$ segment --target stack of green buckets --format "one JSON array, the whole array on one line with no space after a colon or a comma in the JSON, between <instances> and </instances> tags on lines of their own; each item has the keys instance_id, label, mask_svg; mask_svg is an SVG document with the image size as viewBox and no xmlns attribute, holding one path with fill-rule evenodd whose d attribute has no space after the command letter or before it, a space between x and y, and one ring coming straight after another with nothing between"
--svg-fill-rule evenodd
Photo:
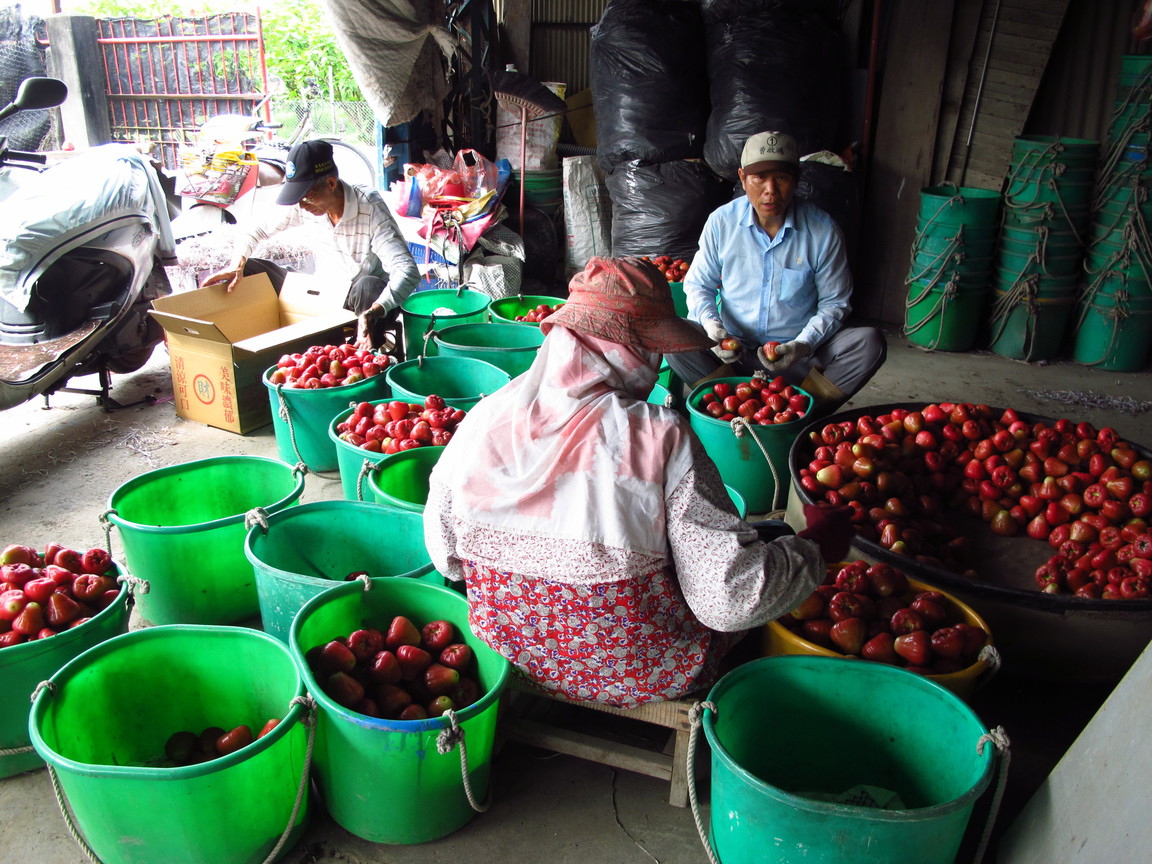
<instances>
[{"instance_id":1,"label":"stack of green buckets","mask_svg":"<svg viewBox=\"0 0 1152 864\"><path fill-rule=\"evenodd\" d=\"M948 351L967 351L975 344L989 287L1001 197L997 191L942 185L922 189L916 235L911 252L911 266L905 282L908 292L906 304L904 334L913 343L929 349Z\"/></svg>"},{"instance_id":2,"label":"stack of green buckets","mask_svg":"<svg viewBox=\"0 0 1152 864\"><path fill-rule=\"evenodd\" d=\"M1090 208L1099 145L1097 141L1047 136L1022 136L1015 139L1012 160L1005 183L1002 228L995 261L994 294L989 313L989 347L995 353L1015 359L1039 361L1055 359L1063 349L1069 315L1075 299Z\"/></svg>"},{"instance_id":3,"label":"stack of green buckets","mask_svg":"<svg viewBox=\"0 0 1152 864\"><path fill-rule=\"evenodd\" d=\"M1152 188L1152 169L1148 165L1149 131L1152 127L1152 56L1123 56L1109 137L1092 206L1091 234L1084 263L1084 275L1073 320L1072 353L1074 361L1106 371L1140 371L1148 361L1152 340L1149 317L1152 312L1152 239L1148 227L1152 217L1152 203L1149 199Z\"/></svg>"}]
</instances>

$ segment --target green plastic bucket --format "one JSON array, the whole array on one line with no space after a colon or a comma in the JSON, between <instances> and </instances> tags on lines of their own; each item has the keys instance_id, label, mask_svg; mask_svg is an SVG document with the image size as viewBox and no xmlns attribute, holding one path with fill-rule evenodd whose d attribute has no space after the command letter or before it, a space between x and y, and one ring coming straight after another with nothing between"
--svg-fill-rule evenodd
<instances>
[{"instance_id":1,"label":"green plastic bucket","mask_svg":"<svg viewBox=\"0 0 1152 864\"><path fill-rule=\"evenodd\" d=\"M938 255L954 252L962 252L977 257L989 257L993 252L999 230L997 226L974 227L970 226L937 226L919 225L912 249L913 255L919 254Z\"/></svg>"},{"instance_id":2,"label":"green plastic bucket","mask_svg":"<svg viewBox=\"0 0 1152 864\"><path fill-rule=\"evenodd\" d=\"M971 349L977 341L987 290L987 284L980 288L964 289L962 285L948 283L931 285L913 281L909 286L909 294L906 304L904 334L912 344L935 350L959 352Z\"/></svg>"},{"instance_id":3,"label":"green plastic bucket","mask_svg":"<svg viewBox=\"0 0 1152 864\"><path fill-rule=\"evenodd\" d=\"M402 577L421 578L435 573L424 543L422 518L417 514L364 501L328 500L299 505L269 517L267 531L259 524L252 526L245 539L244 552L254 570L263 630L287 644L292 619L308 600L354 573L366 572L372 577Z\"/></svg>"},{"instance_id":4,"label":"green plastic bucket","mask_svg":"<svg viewBox=\"0 0 1152 864\"><path fill-rule=\"evenodd\" d=\"M260 614L253 572L243 553L246 514L258 508L271 515L297 503L304 489L304 473L277 459L246 454L208 458L162 468L139 476L118 487L109 497L107 517L120 531L127 571L149 583L148 591L137 592L136 604L141 617L153 624L234 624Z\"/></svg>"},{"instance_id":5,"label":"green plastic bucket","mask_svg":"<svg viewBox=\"0 0 1152 864\"><path fill-rule=\"evenodd\" d=\"M367 450L340 439L336 427L350 417L355 409L353 405L332 418L328 430L328 436L336 451L338 468L341 481L343 497L347 500L357 501L370 500L363 480L371 466L388 457L381 452ZM371 401L374 406L391 401L391 399Z\"/></svg>"},{"instance_id":6,"label":"green plastic bucket","mask_svg":"<svg viewBox=\"0 0 1152 864\"><path fill-rule=\"evenodd\" d=\"M682 318L689 318L689 312L686 294L683 282L668 282L676 315Z\"/></svg>"},{"instance_id":7,"label":"green plastic bucket","mask_svg":"<svg viewBox=\"0 0 1152 864\"><path fill-rule=\"evenodd\" d=\"M1082 301L1078 306L1074 322L1072 353L1075 362L1108 371L1129 372L1142 370L1147 364L1152 343L1152 297L1131 298L1122 293L1113 295L1097 293L1090 300Z\"/></svg>"},{"instance_id":8,"label":"green plastic bucket","mask_svg":"<svg viewBox=\"0 0 1152 864\"><path fill-rule=\"evenodd\" d=\"M741 665L721 678L711 690L701 724L712 751L710 840L720 862L770 861L803 864L866 862L870 864L953 864L976 802L991 780L995 748L989 741L978 754L978 747L987 730L976 715L953 693L922 676L887 664L854 662L832 657L790 655L764 658ZM861 784L898 794L903 809L882 809L832 801Z\"/></svg>"},{"instance_id":9,"label":"green plastic bucket","mask_svg":"<svg viewBox=\"0 0 1152 864\"><path fill-rule=\"evenodd\" d=\"M1076 208L1067 208L1051 202L1042 202L1037 204L1006 207L1004 211L1003 226L1032 230L1044 228L1057 232L1071 231L1083 237L1090 222L1090 208L1086 205Z\"/></svg>"},{"instance_id":10,"label":"green plastic bucket","mask_svg":"<svg viewBox=\"0 0 1152 864\"><path fill-rule=\"evenodd\" d=\"M524 200L526 205L536 208L549 215L556 213L563 204L563 188L562 169L544 169L542 170L526 170L523 175ZM510 194L514 197L518 197L521 175L519 171L514 170L511 175Z\"/></svg>"},{"instance_id":11,"label":"green plastic bucket","mask_svg":"<svg viewBox=\"0 0 1152 864\"><path fill-rule=\"evenodd\" d=\"M990 334L989 349L995 353L1009 358L1033 362L1056 359L1063 350L1069 317L1075 299L1071 293L1061 297L1021 297L997 290L993 295L993 311L989 325Z\"/></svg>"},{"instance_id":12,"label":"green plastic bucket","mask_svg":"<svg viewBox=\"0 0 1152 864\"><path fill-rule=\"evenodd\" d=\"M668 401L670 397L670 392L668 388L658 383L654 385L646 401L651 404L668 407Z\"/></svg>"},{"instance_id":13,"label":"green plastic bucket","mask_svg":"<svg viewBox=\"0 0 1152 864\"><path fill-rule=\"evenodd\" d=\"M1099 140L1043 135L1026 135L1015 138L1013 143L1012 158L1013 167L1034 175L1040 172L1053 173L1065 178L1094 173L1099 155Z\"/></svg>"},{"instance_id":14,"label":"green plastic bucket","mask_svg":"<svg viewBox=\"0 0 1152 864\"><path fill-rule=\"evenodd\" d=\"M515 323L484 322L451 326L439 331L434 338L437 345L437 355L443 357L468 357L485 361L503 370L510 378L518 376L530 367L545 337L539 328L527 328Z\"/></svg>"},{"instance_id":15,"label":"green plastic bucket","mask_svg":"<svg viewBox=\"0 0 1152 864\"><path fill-rule=\"evenodd\" d=\"M917 253L911 262L908 279L929 281L934 279L947 281L954 276L959 279L986 285L992 267L993 257L976 258L964 253L953 254L945 256Z\"/></svg>"},{"instance_id":16,"label":"green plastic bucket","mask_svg":"<svg viewBox=\"0 0 1152 864\"><path fill-rule=\"evenodd\" d=\"M732 502L736 509L737 514L743 519L747 517L748 513L747 504L742 494L731 486L726 485L725 487Z\"/></svg>"},{"instance_id":17,"label":"green plastic bucket","mask_svg":"<svg viewBox=\"0 0 1152 864\"><path fill-rule=\"evenodd\" d=\"M267 370L262 379L268 391L279 458L289 464L304 463L311 471L330 471L338 467L336 450L326 432L332 417L350 404L384 398L390 394L385 374L379 374L356 383L337 387L312 389L289 388L269 382L269 375L275 370L275 366Z\"/></svg>"},{"instance_id":18,"label":"green plastic bucket","mask_svg":"<svg viewBox=\"0 0 1152 864\"><path fill-rule=\"evenodd\" d=\"M371 497L376 503L418 514L423 513L429 492L429 476L444 450L443 446L426 446L399 452L378 463L367 479L367 486L371 493Z\"/></svg>"},{"instance_id":19,"label":"green plastic bucket","mask_svg":"<svg viewBox=\"0 0 1152 864\"><path fill-rule=\"evenodd\" d=\"M996 256L1009 255L1027 258L1033 256L1049 261L1055 258L1079 258L1083 256L1084 249L1081 241L1069 232L1050 232L1016 228L1005 228L997 248Z\"/></svg>"},{"instance_id":20,"label":"green plastic bucket","mask_svg":"<svg viewBox=\"0 0 1152 864\"><path fill-rule=\"evenodd\" d=\"M482 697L454 715L464 735L469 785L477 803L486 800L499 699L509 677L510 663L470 633L467 600L457 591L412 579L372 579L370 591L358 581L331 588L307 602L293 622L289 645L319 706L314 757L314 778L330 816L347 831L370 842L397 844L423 843L445 836L465 825L474 815L465 790L460 745L441 753L436 740L451 724L446 716L410 721L378 719L344 708L327 696L313 678L304 657L308 650L364 626L386 628L394 615L404 615L418 625L437 619L449 620L474 651Z\"/></svg>"},{"instance_id":21,"label":"green plastic bucket","mask_svg":"<svg viewBox=\"0 0 1152 864\"><path fill-rule=\"evenodd\" d=\"M1036 263L1021 270L1013 270L1003 267L998 267L994 270L992 283L995 290L1008 291L1019 284L1027 284L1032 292L1037 296L1048 298L1067 297L1075 294L1082 275L1078 272L1060 275L1050 275L1043 272Z\"/></svg>"},{"instance_id":22,"label":"green plastic bucket","mask_svg":"<svg viewBox=\"0 0 1152 864\"><path fill-rule=\"evenodd\" d=\"M989 190L948 185L940 185L921 189L919 217L924 224L940 227L949 226L953 228L960 225L979 227L994 226L997 222L1001 199L1001 193Z\"/></svg>"},{"instance_id":23,"label":"green plastic bucket","mask_svg":"<svg viewBox=\"0 0 1152 864\"><path fill-rule=\"evenodd\" d=\"M426 356L404 362L389 368L386 374L394 399L422 404L428 395L440 395L448 405L467 411L476 405L482 397L498 390L512 380L507 372L489 362L469 357Z\"/></svg>"},{"instance_id":24,"label":"green plastic bucket","mask_svg":"<svg viewBox=\"0 0 1152 864\"><path fill-rule=\"evenodd\" d=\"M1090 177L1082 180L1070 180L1047 177L1037 178L1010 177L1004 193L1005 206L1009 209L1045 204L1052 204L1059 208L1075 213L1084 213L1088 211L1091 197L1095 189L1094 182Z\"/></svg>"},{"instance_id":25,"label":"green plastic bucket","mask_svg":"<svg viewBox=\"0 0 1152 864\"><path fill-rule=\"evenodd\" d=\"M490 296L461 287L460 289L435 289L413 293L401 306L405 356L412 359L423 354L432 355L436 353L436 347L429 333L442 327L457 324L486 321Z\"/></svg>"},{"instance_id":26,"label":"green plastic bucket","mask_svg":"<svg viewBox=\"0 0 1152 864\"><path fill-rule=\"evenodd\" d=\"M789 483L788 452L793 442L808 420L804 418L781 424L740 426L741 434L736 433L729 422L713 417L703 409L703 395L719 383L736 384L747 381L747 377L723 377L702 382L690 393L687 401L689 422L710 457L717 467L725 485L739 493L745 501L746 513L765 514L783 508L787 500ZM800 388L795 388L799 392L811 396Z\"/></svg>"},{"instance_id":27,"label":"green plastic bucket","mask_svg":"<svg viewBox=\"0 0 1152 864\"><path fill-rule=\"evenodd\" d=\"M1125 86L1133 86L1152 73L1152 55L1127 55L1120 56L1121 64L1118 76L1118 83Z\"/></svg>"},{"instance_id":28,"label":"green plastic bucket","mask_svg":"<svg viewBox=\"0 0 1152 864\"><path fill-rule=\"evenodd\" d=\"M40 690L32 706L29 725L34 748L55 772L74 821L89 847L104 864L260 864L287 832L282 850L289 851L303 831L308 817L307 727L302 723L304 708L292 700L305 696L301 676L286 645L265 634L243 627L171 625L141 629L107 640L75 658L51 677L52 688ZM255 734L271 717L282 720L271 732L229 755L184 767L164 767L165 742L176 731L248 725Z\"/></svg>"},{"instance_id":29,"label":"green plastic bucket","mask_svg":"<svg viewBox=\"0 0 1152 864\"><path fill-rule=\"evenodd\" d=\"M522 316L543 304L553 307L563 303L563 299L548 295L517 295L498 299L491 300L488 306L489 314L493 322L518 324L539 327L539 322L521 321L516 321L516 316Z\"/></svg>"},{"instance_id":30,"label":"green plastic bucket","mask_svg":"<svg viewBox=\"0 0 1152 864\"><path fill-rule=\"evenodd\" d=\"M1123 288L1133 295L1147 295L1149 291L1149 277L1152 273L1152 260L1148 260L1136 249L1117 243L1102 240L1091 245L1084 260L1084 269L1087 274L1124 283Z\"/></svg>"},{"instance_id":31,"label":"green plastic bucket","mask_svg":"<svg viewBox=\"0 0 1152 864\"><path fill-rule=\"evenodd\" d=\"M128 584L122 582L117 599L83 624L62 631L50 638L33 640L0 650L0 691L6 695L0 702L0 750L28 750L0 756L0 779L43 767L44 761L31 747L28 722L30 698L36 687L68 662L93 647L128 630L130 610Z\"/></svg>"}]
</instances>

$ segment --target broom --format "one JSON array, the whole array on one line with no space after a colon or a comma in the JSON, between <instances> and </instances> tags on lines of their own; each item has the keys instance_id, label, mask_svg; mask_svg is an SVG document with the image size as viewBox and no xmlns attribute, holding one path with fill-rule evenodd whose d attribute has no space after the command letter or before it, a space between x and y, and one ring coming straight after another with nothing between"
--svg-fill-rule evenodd
<instances>
[{"instance_id":1,"label":"broom","mask_svg":"<svg viewBox=\"0 0 1152 864\"><path fill-rule=\"evenodd\" d=\"M565 113L567 109L566 103L544 85L527 75L511 71L502 71L493 75L493 95L498 102L509 110L520 114L520 163L519 208L518 216L520 233L524 232L524 203L526 179L526 132L528 123Z\"/></svg>"}]
</instances>

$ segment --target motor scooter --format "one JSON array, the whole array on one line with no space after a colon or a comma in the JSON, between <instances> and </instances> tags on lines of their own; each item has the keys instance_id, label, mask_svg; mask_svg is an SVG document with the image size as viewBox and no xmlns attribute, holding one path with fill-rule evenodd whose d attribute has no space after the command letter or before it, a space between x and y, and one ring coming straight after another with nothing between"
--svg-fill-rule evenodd
<instances>
[{"instance_id":1,"label":"motor scooter","mask_svg":"<svg viewBox=\"0 0 1152 864\"><path fill-rule=\"evenodd\" d=\"M255 207L253 191L284 182L287 149L262 141L268 131L280 126L260 121L258 104L251 115L223 114L211 117L198 129L194 140L179 149L175 190L184 200L182 212L173 221L173 229L177 242L212 231L224 224L236 224L236 203L246 195L250 207Z\"/></svg>"},{"instance_id":2,"label":"motor scooter","mask_svg":"<svg viewBox=\"0 0 1152 864\"><path fill-rule=\"evenodd\" d=\"M108 144L77 151L48 167L46 154L9 150L0 137L0 411L42 395L46 400L57 391L92 393L106 411L123 406L110 397L111 373L127 373L142 368L164 336L163 330L149 313L153 299L172 293L164 266L176 262L169 207L156 165L131 145ZM20 111L55 107L66 99L67 86L53 78L28 78L21 85L13 102L0 110L0 119ZM71 378L99 374L100 390L79 390L68 386Z\"/></svg>"}]
</instances>

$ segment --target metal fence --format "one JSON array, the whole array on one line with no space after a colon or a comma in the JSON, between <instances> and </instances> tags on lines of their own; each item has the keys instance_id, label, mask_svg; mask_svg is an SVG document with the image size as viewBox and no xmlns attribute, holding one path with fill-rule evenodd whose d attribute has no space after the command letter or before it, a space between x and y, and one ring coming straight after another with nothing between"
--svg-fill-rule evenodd
<instances>
[{"instance_id":1,"label":"metal fence","mask_svg":"<svg viewBox=\"0 0 1152 864\"><path fill-rule=\"evenodd\" d=\"M153 155L171 169L176 165L179 146L189 140L206 118L225 113L248 114L268 90L259 15L232 12L215 15L183 18L167 17L156 19L120 18L97 20L98 42L102 49L112 132L116 140L151 144Z\"/></svg>"},{"instance_id":2,"label":"metal fence","mask_svg":"<svg viewBox=\"0 0 1152 864\"><path fill-rule=\"evenodd\" d=\"M368 103L363 101L297 100L273 99L270 106L272 122L283 125L276 133L277 137L286 140L301 140L318 137L334 138L374 150L376 142L376 120Z\"/></svg>"}]
</instances>

